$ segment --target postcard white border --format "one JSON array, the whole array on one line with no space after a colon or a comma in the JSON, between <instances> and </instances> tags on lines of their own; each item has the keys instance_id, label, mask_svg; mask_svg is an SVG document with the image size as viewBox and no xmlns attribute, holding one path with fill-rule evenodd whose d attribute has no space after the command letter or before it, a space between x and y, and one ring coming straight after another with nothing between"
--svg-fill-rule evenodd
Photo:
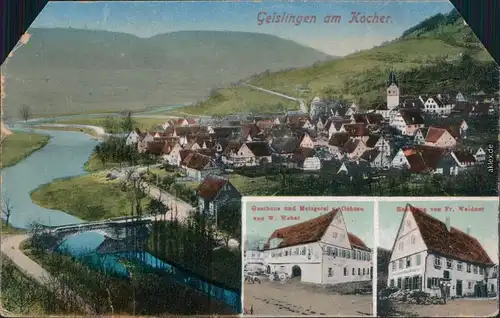
<instances>
[{"instance_id":1,"label":"postcard white border","mask_svg":"<svg viewBox=\"0 0 500 318\"><path fill-rule=\"evenodd\" d=\"M379 245L379 202L435 202L458 201L484 201L482 202L494 201L499 202L499 197L455 197L451 196L445 197L407 197L403 196L393 197L377 197L355 196L351 197L343 196L255 196L245 196L241 198L242 210L242 231L241 242L242 250L241 255L242 267L241 295L242 311L241 316L246 316L244 313L245 308L244 295L244 257L246 233L247 231L246 224L247 204L254 202L320 202L324 201L345 202L373 202L373 243L372 264L373 268L372 289L372 316L377 317L377 289L378 285L377 258L377 248ZM267 315L252 315L258 317L264 317ZM300 316L288 315L288 317L302 317Z\"/></svg>"}]
</instances>

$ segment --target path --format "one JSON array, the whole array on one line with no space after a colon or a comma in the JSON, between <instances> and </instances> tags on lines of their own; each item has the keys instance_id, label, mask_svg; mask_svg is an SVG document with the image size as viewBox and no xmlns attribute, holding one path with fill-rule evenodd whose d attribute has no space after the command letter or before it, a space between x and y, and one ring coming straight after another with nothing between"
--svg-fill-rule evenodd
<instances>
[{"instance_id":1,"label":"path","mask_svg":"<svg viewBox=\"0 0 500 318\"><path fill-rule=\"evenodd\" d=\"M334 295L325 291L314 291L297 281L293 281L286 284L275 283L264 279L261 284L251 284L245 283L243 295L245 308L250 309L253 305L253 315L270 316L277 315L284 316L309 315L329 317L336 316L344 316L348 317L363 316L372 316L373 307L371 295Z\"/></svg>"},{"instance_id":2,"label":"path","mask_svg":"<svg viewBox=\"0 0 500 318\"><path fill-rule=\"evenodd\" d=\"M291 100L298 102L300 111L307 114L308 112L307 108L303 100L290 96L259 87L246 83L244 83L245 86L264 92L285 98Z\"/></svg>"},{"instance_id":3,"label":"path","mask_svg":"<svg viewBox=\"0 0 500 318\"><path fill-rule=\"evenodd\" d=\"M58 127L63 128L67 127L69 128L86 129L93 130L98 137L107 135L105 131L102 127L89 125L69 124L60 124L54 123L52 124L41 124L38 126L45 127Z\"/></svg>"},{"instance_id":4,"label":"path","mask_svg":"<svg viewBox=\"0 0 500 318\"><path fill-rule=\"evenodd\" d=\"M6 257L10 259L15 266L40 284L50 289L60 297L65 297L66 294L74 295L77 302L84 312L88 314L93 314L93 310L91 306L86 303L83 299L74 292L57 283L50 274L37 263L28 257L21 251L20 246L22 242L29 238L29 235L25 234L21 235L14 235L3 238L1 244L1 251ZM56 286L51 285L49 287L47 283L54 283Z\"/></svg>"}]
</instances>

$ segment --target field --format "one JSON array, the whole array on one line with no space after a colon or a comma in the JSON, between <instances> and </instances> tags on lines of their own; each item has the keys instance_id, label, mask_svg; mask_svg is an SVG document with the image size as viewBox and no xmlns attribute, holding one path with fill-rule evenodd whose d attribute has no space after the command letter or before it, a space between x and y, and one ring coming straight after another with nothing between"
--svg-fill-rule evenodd
<instances>
[{"instance_id":1,"label":"field","mask_svg":"<svg viewBox=\"0 0 500 318\"><path fill-rule=\"evenodd\" d=\"M271 195L275 192L279 190L280 186L278 182L271 180L267 179L264 176L252 178L245 176L237 174L232 174L229 178L231 183L242 195L247 196Z\"/></svg>"},{"instance_id":2,"label":"field","mask_svg":"<svg viewBox=\"0 0 500 318\"><path fill-rule=\"evenodd\" d=\"M219 90L206 100L193 105L180 108L176 111L196 115L210 115L219 116L245 112L249 113L252 112L260 113L265 112L283 112L287 110L298 110L298 103L294 101L246 87L236 86Z\"/></svg>"},{"instance_id":3,"label":"field","mask_svg":"<svg viewBox=\"0 0 500 318\"><path fill-rule=\"evenodd\" d=\"M88 160L84 165L84 169L89 172L95 172L116 167L120 167L120 163L110 162L106 162L104 165L97 157L94 153L92 153Z\"/></svg>"},{"instance_id":4,"label":"field","mask_svg":"<svg viewBox=\"0 0 500 318\"><path fill-rule=\"evenodd\" d=\"M341 58L315 63L311 66L274 72L264 72L251 77L247 82L253 85L309 101L316 97L348 100L365 106L383 98L389 72L393 69L398 75L404 94L411 94L436 87L443 89L461 89L465 91L472 86L465 83L454 73L461 73L452 66L460 62L463 55L470 56L476 63L493 62L492 58L467 26L463 24L462 19L450 13L437 18L431 18L409 30L400 38L373 48L351 54ZM284 109L275 105L280 101L286 105L285 109L296 109L297 104L279 97L260 92L249 93L249 87L234 86L220 91L219 95L212 96L195 106L182 108L186 113L227 115L249 110L264 112L271 112ZM440 70L434 73L426 70L432 70L435 65L444 65L449 68L444 72ZM478 74L471 77L478 83L483 76ZM306 88L299 92L296 87ZM415 77L414 71L421 71Z\"/></svg>"},{"instance_id":5,"label":"field","mask_svg":"<svg viewBox=\"0 0 500 318\"><path fill-rule=\"evenodd\" d=\"M34 129L43 130L64 131L69 131L82 132L92 136L97 137L97 136L96 132L92 129L86 128L68 127L52 126L35 126L33 127Z\"/></svg>"},{"instance_id":6,"label":"field","mask_svg":"<svg viewBox=\"0 0 500 318\"><path fill-rule=\"evenodd\" d=\"M31 193L31 197L34 203L46 208L60 210L85 220L91 221L130 215L132 207L132 195L131 190L122 191L119 180L107 181L103 173L97 174L95 174L57 180L49 184L43 185ZM150 200L147 197L141 200L144 208Z\"/></svg>"},{"instance_id":7,"label":"field","mask_svg":"<svg viewBox=\"0 0 500 318\"><path fill-rule=\"evenodd\" d=\"M1 235L20 234L25 232L24 230L11 227L10 225L6 225L4 219L0 220L0 233Z\"/></svg>"},{"instance_id":8,"label":"field","mask_svg":"<svg viewBox=\"0 0 500 318\"><path fill-rule=\"evenodd\" d=\"M42 148L49 142L50 138L48 135L35 134L33 133L16 132L11 135L5 137L5 138L2 142L1 153L2 157L1 158L3 167L8 167L16 164L24 159L34 152Z\"/></svg>"}]
</instances>

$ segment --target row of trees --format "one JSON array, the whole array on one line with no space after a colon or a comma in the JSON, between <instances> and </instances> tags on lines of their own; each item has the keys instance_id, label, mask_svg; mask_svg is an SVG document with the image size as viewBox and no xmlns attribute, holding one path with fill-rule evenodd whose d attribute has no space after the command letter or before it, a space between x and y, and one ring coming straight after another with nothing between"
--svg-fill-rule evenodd
<instances>
[{"instance_id":1,"label":"row of trees","mask_svg":"<svg viewBox=\"0 0 500 318\"><path fill-rule=\"evenodd\" d=\"M101 124L105 131L109 133L128 133L132 131L136 128L137 124L135 120L134 120L130 111L127 111L122 114L121 118L117 119L111 116L105 117Z\"/></svg>"},{"instance_id":2,"label":"row of trees","mask_svg":"<svg viewBox=\"0 0 500 318\"><path fill-rule=\"evenodd\" d=\"M121 164L123 163L127 164L131 166L141 164L147 164L157 162L154 158L149 155L145 153L139 153L136 148L132 145L126 145L126 139L122 137L111 136L105 141L100 143L95 147L94 152L95 155L100 161L104 166L109 163L117 163Z\"/></svg>"}]
</instances>

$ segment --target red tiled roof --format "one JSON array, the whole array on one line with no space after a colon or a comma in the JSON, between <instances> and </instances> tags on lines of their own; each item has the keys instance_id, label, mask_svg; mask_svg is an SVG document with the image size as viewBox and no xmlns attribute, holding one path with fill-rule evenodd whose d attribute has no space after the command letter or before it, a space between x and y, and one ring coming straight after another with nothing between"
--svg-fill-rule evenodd
<instances>
[{"instance_id":1,"label":"red tiled roof","mask_svg":"<svg viewBox=\"0 0 500 318\"><path fill-rule=\"evenodd\" d=\"M271 156L271 150L267 142L250 142L245 144L256 157L262 157Z\"/></svg>"},{"instance_id":2,"label":"red tiled roof","mask_svg":"<svg viewBox=\"0 0 500 318\"><path fill-rule=\"evenodd\" d=\"M428 142L434 143L437 142L446 131L446 129L439 128L433 127L429 127L427 134L426 138L425 136L425 141Z\"/></svg>"},{"instance_id":3,"label":"red tiled roof","mask_svg":"<svg viewBox=\"0 0 500 318\"><path fill-rule=\"evenodd\" d=\"M249 135L252 138L259 134L261 131L257 125L252 123L253 124L246 124L242 126L242 136L245 140Z\"/></svg>"},{"instance_id":4,"label":"red tiled roof","mask_svg":"<svg viewBox=\"0 0 500 318\"><path fill-rule=\"evenodd\" d=\"M199 187L197 191L198 196L202 198L203 199L210 201L215 198L221 189L229 182L227 179L212 177L206 177Z\"/></svg>"},{"instance_id":5,"label":"red tiled roof","mask_svg":"<svg viewBox=\"0 0 500 318\"><path fill-rule=\"evenodd\" d=\"M157 155L161 155L162 153L162 151L166 143L167 142L162 141L162 142L155 141L153 142L148 142L146 146L146 152L150 154Z\"/></svg>"},{"instance_id":6,"label":"red tiled roof","mask_svg":"<svg viewBox=\"0 0 500 318\"><path fill-rule=\"evenodd\" d=\"M462 164L469 164L477 162L474 156L471 152L463 150L454 150L453 153L456 159Z\"/></svg>"},{"instance_id":7,"label":"red tiled roof","mask_svg":"<svg viewBox=\"0 0 500 318\"><path fill-rule=\"evenodd\" d=\"M201 170L208 165L208 164L212 159L208 156L199 153L193 152L192 152L184 159L183 164L185 167L197 170Z\"/></svg>"},{"instance_id":8,"label":"red tiled roof","mask_svg":"<svg viewBox=\"0 0 500 318\"><path fill-rule=\"evenodd\" d=\"M359 249L370 250L360 238L353 234L349 232L348 233L349 242L353 248L355 247Z\"/></svg>"},{"instance_id":9,"label":"red tiled roof","mask_svg":"<svg viewBox=\"0 0 500 318\"><path fill-rule=\"evenodd\" d=\"M332 211L307 221L279 229L275 230L268 239L266 246L270 246L269 244L272 239L277 238L282 239L282 241L277 248L280 248L315 242L319 241L323 236L335 217L339 209L333 209Z\"/></svg>"},{"instance_id":10,"label":"red tiled roof","mask_svg":"<svg viewBox=\"0 0 500 318\"><path fill-rule=\"evenodd\" d=\"M453 227L448 231L445 223L437 219L420 209L408 204L407 211L411 212L414 217L420 232L428 250L439 254L445 256L464 261L480 264L492 265L494 264L479 241L475 238Z\"/></svg>"},{"instance_id":11,"label":"red tiled roof","mask_svg":"<svg viewBox=\"0 0 500 318\"><path fill-rule=\"evenodd\" d=\"M410 166L409 170L412 172L419 173L427 173L431 171L431 170L426 164L420 152L417 151L409 155L405 155L407 160Z\"/></svg>"}]
</instances>

